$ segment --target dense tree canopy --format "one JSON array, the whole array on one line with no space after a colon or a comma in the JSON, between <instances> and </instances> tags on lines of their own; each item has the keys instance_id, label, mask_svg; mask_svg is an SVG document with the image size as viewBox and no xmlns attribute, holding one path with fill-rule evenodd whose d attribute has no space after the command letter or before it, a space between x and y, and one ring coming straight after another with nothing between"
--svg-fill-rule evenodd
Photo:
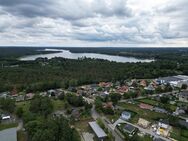
<instances>
[{"instance_id":1,"label":"dense tree canopy","mask_svg":"<svg viewBox=\"0 0 188 141\"><path fill-rule=\"evenodd\" d=\"M26 127L27 132L28 130L29 137L31 140L32 141L80 141L80 138L76 130L75 129L70 127L68 120L67 120L63 117L55 117L45 120L36 120L28 122L25 127Z\"/></svg>"},{"instance_id":2,"label":"dense tree canopy","mask_svg":"<svg viewBox=\"0 0 188 141\"><path fill-rule=\"evenodd\" d=\"M171 49L153 49L149 48L145 49L135 48L111 48L113 49L105 48L95 49L91 48L87 49L79 48L80 49L70 48L71 51L76 52L92 52L112 54L114 55L131 56L145 58L153 58L156 60L154 62L146 63L120 63L105 61L106 60L80 58L79 60L75 60L59 58L54 58L49 60L46 58L40 58L34 61L19 61L14 58L24 55L33 54L39 53L32 48L23 49L19 48L16 50L11 48L11 50L5 49L0 49L4 53L0 53L0 61L1 65L0 70L0 91L12 90L15 86L19 90L26 90L26 92L39 91L45 90L53 88L57 88L62 87L67 88L70 86L75 86L83 84L94 83L101 81L109 81L122 80L136 78L154 78L173 75L182 74L188 74L188 49Z\"/></svg>"},{"instance_id":3,"label":"dense tree canopy","mask_svg":"<svg viewBox=\"0 0 188 141\"><path fill-rule=\"evenodd\" d=\"M12 113L14 112L15 106L15 100L8 98L4 99L6 98L0 98L0 108L5 111Z\"/></svg>"},{"instance_id":4,"label":"dense tree canopy","mask_svg":"<svg viewBox=\"0 0 188 141\"><path fill-rule=\"evenodd\" d=\"M30 102L30 106L29 110L33 113L35 113L46 117L48 115L53 112L53 105L50 98L46 97L44 97L36 95L32 101Z\"/></svg>"}]
</instances>

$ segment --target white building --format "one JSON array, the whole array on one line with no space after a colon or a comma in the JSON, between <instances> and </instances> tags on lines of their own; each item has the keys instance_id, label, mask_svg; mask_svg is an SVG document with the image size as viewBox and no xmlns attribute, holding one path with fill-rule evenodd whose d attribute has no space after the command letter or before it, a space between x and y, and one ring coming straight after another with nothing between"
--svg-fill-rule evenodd
<instances>
[{"instance_id":1,"label":"white building","mask_svg":"<svg viewBox=\"0 0 188 141\"><path fill-rule=\"evenodd\" d=\"M122 111L121 118L121 119L125 120L129 120L131 117L131 113L124 111L123 113Z\"/></svg>"},{"instance_id":2,"label":"white building","mask_svg":"<svg viewBox=\"0 0 188 141\"><path fill-rule=\"evenodd\" d=\"M170 84L172 86L176 87L180 87L184 84L187 84L188 86L188 76L184 75L179 75L175 76L163 77L156 80L157 83L162 84Z\"/></svg>"}]
</instances>

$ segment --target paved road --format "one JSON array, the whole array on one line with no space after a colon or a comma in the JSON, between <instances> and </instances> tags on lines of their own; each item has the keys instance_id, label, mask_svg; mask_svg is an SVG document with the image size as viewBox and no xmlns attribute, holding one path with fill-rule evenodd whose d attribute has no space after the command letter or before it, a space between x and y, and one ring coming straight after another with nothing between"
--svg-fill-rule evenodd
<instances>
[{"instance_id":1,"label":"paved road","mask_svg":"<svg viewBox=\"0 0 188 141\"><path fill-rule=\"evenodd\" d=\"M23 121L20 119L18 122L17 131L21 130L23 127Z\"/></svg>"},{"instance_id":2,"label":"paved road","mask_svg":"<svg viewBox=\"0 0 188 141\"><path fill-rule=\"evenodd\" d=\"M93 103L93 106L91 110L91 114L93 119L97 120L97 118L101 118L103 123L108 130L109 131L110 131L115 138L115 141L123 141L123 140L113 129L113 127L112 129L106 121L105 122L105 117L101 117L97 112L95 109L95 105Z\"/></svg>"},{"instance_id":3,"label":"paved road","mask_svg":"<svg viewBox=\"0 0 188 141\"><path fill-rule=\"evenodd\" d=\"M160 138L166 141L172 141L170 139L160 136L156 134L151 130L147 129L145 129L135 124L133 124L127 121L121 120L123 119L118 119L115 123L110 126L114 129L115 129L116 125L120 123L124 123L129 124L135 127L136 129L137 127L140 131L148 134L155 137L156 138Z\"/></svg>"}]
</instances>

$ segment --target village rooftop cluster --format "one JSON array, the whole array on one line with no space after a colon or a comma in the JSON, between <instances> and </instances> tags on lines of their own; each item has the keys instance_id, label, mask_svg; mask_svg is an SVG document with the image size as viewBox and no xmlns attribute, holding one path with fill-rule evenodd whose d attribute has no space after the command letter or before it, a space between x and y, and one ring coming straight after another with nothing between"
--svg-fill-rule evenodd
<instances>
[{"instance_id":1,"label":"village rooftop cluster","mask_svg":"<svg viewBox=\"0 0 188 141\"><path fill-rule=\"evenodd\" d=\"M52 114L61 115L74 118L77 121L82 121L84 126L92 129L92 132L88 131L88 128L82 128L86 130L80 132L80 134L83 138L83 140L89 140L93 141L94 136L101 141L107 138L112 138L119 139L139 137L144 138L148 138L154 141L163 140L169 141L174 140L178 140L178 136L174 136L175 132L179 132L178 125L187 131L188 127L188 93L187 89L188 83L188 76L178 75L155 79L137 79L109 82L101 82L94 84L79 86L71 86L67 89L52 89L44 92L32 93L18 92L15 87L12 91L0 93L0 98L8 98L15 99L16 103L30 102L37 94L44 97L49 97L56 101L58 99L62 96L66 96L70 93L75 96L80 97L84 100L84 102L92 105L89 113L87 116L83 116L85 112L83 107L70 106L70 105L57 110ZM8 113L1 110L1 123L6 124L17 122L17 117L13 114ZM75 125L78 130L82 127ZM0 136L2 135L0 130ZM86 119L88 119L84 122L83 122Z\"/></svg>"}]
</instances>

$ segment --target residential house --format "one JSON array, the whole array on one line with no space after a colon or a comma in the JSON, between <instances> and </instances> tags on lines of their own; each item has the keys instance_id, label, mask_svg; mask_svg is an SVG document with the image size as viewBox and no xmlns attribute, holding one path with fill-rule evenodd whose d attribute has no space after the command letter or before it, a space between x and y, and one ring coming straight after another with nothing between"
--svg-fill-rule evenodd
<instances>
[{"instance_id":1,"label":"residential house","mask_svg":"<svg viewBox=\"0 0 188 141\"><path fill-rule=\"evenodd\" d=\"M188 102L188 91L182 91L184 92L180 92L179 95L179 101L186 102Z\"/></svg>"},{"instance_id":2,"label":"residential house","mask_svg":"<svg viewBox=\"0 0 188 141\"><path fill-rule=\"evenodd\" d=\"M103 104L103 108L107 108L114 109L113 103L112 102L108 102Z\"/></svg>"},{"instance_id":3,"label":"residential house","mask_svg":"<svg viewBox=\"0 0 188 141\"><path fill-rule=\"evenodd\" d=\"M157 107L155 107L152 109L156 112L163 113L168 113L165 109Z\"/></svg>"},{"instance_id":4,"label":"residential house","mask_svg":"<svg viewBox=\"0 0 188 141\"><path fill-rule=\"evenodd\" d=\"M16 98L15 96L16 102L24 101L25 100L25 96L23 95L18 95Z\"/></svg>"},{"instance_id":5,"label":"residential house","mask_svg":"<svg viewBox=\"0 0 188 141\"><path fill-rule=\"evenodd\" d=\"M33 98L35 94L31 93L29 93L25 95L25 99L28 100L34 99Z\"/></svg>"},{"instance_id":6,"label":"residential house","mask_svg":"<svg viewBox=\"0 0 188 141\"><path fill-rule=\"evenodd\" d=\"M146 87L147 85L147 84L146 80L141 80L140 82L140 86Z\"/></svg>"},{"instance_id":7,"label":"residential house","mask_svg":"<svg viewBox=\"0 0 188 141\"><path fill-rule=\"evenodd\" d=\"M124 120L129 120L131 117L131 113L126 111L122 112L122 113L120 118Z\"/></svg>"},{"instance_id":8,"label":"residential house","mask_svg":"<svg viewBox=\"0 0 188 141\"><path fill-rule=\"evenodd\" d=\"M110 82L100 82L99 85L101 87L112 87L114 85Z\"/></svg>"},{"instance_id":9,"label":"residential house","mask_svg":"<svg viewBox=\"0 0 188 141\"><path fill-rule=\"evenodd\" d=\"M140 103L139 106L142 110L143 109L152 110L153 108L153 106L148 104L142 103Z\"/></svg>"},{"instance_id":10,"label":"residential house","mask_svg":"<svg viewBox=\"0 0 188 141\"><path fill-rule=\"evenodd\" d=\"M129 134L134 134L136 129L135 127L129 124L126 124L123 129L123 131Z\"/></svg>"},{"instance_id":11,"label":"residential house","mask_svg":"<svg viewBox=\"0 0 188 141\"><path fill-rule=\"evenodd\" d=\"M51 97L55 97L57 94L56 90L50 89L52 90L48 90L47 92L50 98Z\"/></svg>"},{"instance_id":12,"label":"residential house","mask_svg":"<svg viewBox=\"0 0 188 141\"><path fill-rule=\"evenodd\" d=\"M145 90L150 91L154 91L155 89L153 85L151 84L148 85L148 86L144 88Z\"/></svg>"},{"instance_id":13,"label":"residential house","mask_svg":"<svg viewBox=\"0 0 188 141\"><path fill-rule=\"evenodd\" d=\"M80 113L78 109L73 109L71 113L71 115L75 120L79 120L80 117Z\"/></svg>"},{"instance_id":14,"label":"residential house","mask_svg":"<svg viewBox=\"0 0 188 141\"><path fill-rule=\"evenodd\" d=\"M116 92L122 94L123 96L123 94L128 92L129 91L129 87L124 85L125 86L119 87L116 89Z\"/></svg>"},{"instance_id":15,"label":"residential house","mask_svg":"<svg viewBox=\"0 0 188 141\"><path fill-rule=\"evenodd\" d=\"M171 127L170 128L169 121L167 120L163 120L161 119L158 123L158 128L156 133L159 135L161 135L167 137L169 134Z\"/></svg>"}]
</instances>

